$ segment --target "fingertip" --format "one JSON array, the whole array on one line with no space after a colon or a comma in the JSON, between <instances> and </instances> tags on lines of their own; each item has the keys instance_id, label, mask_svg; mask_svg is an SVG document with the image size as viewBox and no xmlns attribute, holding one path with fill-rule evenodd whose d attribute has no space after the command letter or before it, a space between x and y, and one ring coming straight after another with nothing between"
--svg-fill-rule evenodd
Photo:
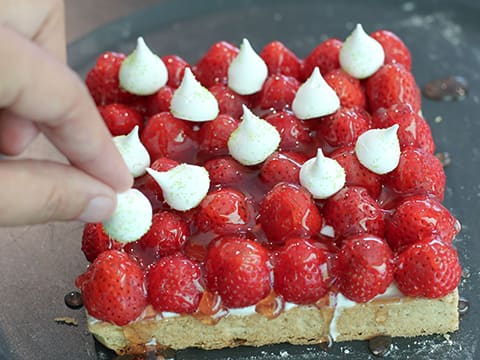
<instances>
[{"instance_id":1,"label":"fingertip","mask_svg":"<svg viewBox=\"0 0 480 360\"><path fill-rule=\"evenodd\" d=\"M100 195L91 199L87 204L83 211L79 216L78 219L82 221L91 223L102 222L106 220L111 216L115 209L116 205L116 198L104 195Z\"/></svg>"}]
</instances>

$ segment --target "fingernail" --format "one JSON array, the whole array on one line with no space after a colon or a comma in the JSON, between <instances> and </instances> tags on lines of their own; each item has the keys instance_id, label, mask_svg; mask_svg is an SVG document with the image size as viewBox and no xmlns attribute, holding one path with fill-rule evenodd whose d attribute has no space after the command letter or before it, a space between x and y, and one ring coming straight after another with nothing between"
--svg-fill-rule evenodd
<instances>
[{"instance_id":1,"label":"fingernail","mask_svg":"<svg viewBox=\"0 0 480 360\"><path fill-rule=\"evenodd\" d=\"M90 201L82 213L79 217L79 220L86 222L101 222L106 220L110 217L113 212L115 208L115 202L111 198L104 196L97 196Z\"/></svg>"}]
</instances>

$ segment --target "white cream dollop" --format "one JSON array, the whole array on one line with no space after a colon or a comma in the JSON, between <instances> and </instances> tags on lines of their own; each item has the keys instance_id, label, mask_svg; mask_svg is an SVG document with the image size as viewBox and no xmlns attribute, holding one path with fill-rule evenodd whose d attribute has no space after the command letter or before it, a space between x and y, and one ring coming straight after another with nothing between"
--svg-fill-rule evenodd
<instances>
[{"instance_id":1,"label":"white cream dollop","mask_svg":"<svg viewBox=\"0 0 480 360\"><path fill-rule=\"evenodd\" d=\"M281 139L279 133L275 127L266 121L256 116L243 104L243 114L241 123L235 131L233 131L228 140L228 147L230 155L240 163L247 166L260 164L277 149Z\"/></svg>"},{"instance_id":2,"label":"white cream dollop","mask_svg":"<svg viewBox=\"0 0 480 360\"><path fill-rule=\"evenodd\" d=\"M148 167L147 171L161 187L163 194L165 200L170 207L176 210L183 211L189 210L195 207L204 199L208 192L210 185L210 180L208 172L204 167L190 164L181 164L165 172L158 172Z\"/></svg>"},{"instance_id":3,"label":"white cream dollop","mask_svg":"<svg viewBox=\"0 0 480 360\"><path fill-rule=\"evenodd\" d=\"M383 48L379 42L367 34L362 27L361 24L358 24L353 31L345 41L340 51L339 59L342 69L355 78L362 79L366 78L372 75L383 65L385 56Z\"/></svg>"},{"instance_id":4,"label":"white cream dollop","mask_svg":"<svg viewBox=\"0 0 480 360\"><path fill-rule=\"evenodd\" d=\"M150 201L139 191L135 189L130 189L123 193L117 194L117 206L111 218L107 220L102 224L105 231L111 238L120 242L126 243L138 240L150 229L152 222L152 207Z\"/></svg>"},{"instance_id":5,"label":"white cream dollop","mask_svg":"<svg viewBox=\"0 0 480 360\"><path fill-rule=\"evenodd\" d=\"M264 83L268 75L268 68L264 61L254 50L247 39L243 39L238 55L234 59L229 66L228 71L228 86L237 93L243 95L248 95L253 94L261 90Z\"/></svg>"},{"instance_id":6,"label":"white cream dollop","mask_svg":"<svg viewBox=\"0 0 480 360\"><path fill-rule=\"evenodd\" d=\"M382 175L392 171L396 168L399 162L401 152L397 131L400 125L396 124L386 129L372 129L365 132L358 137L355 147L355 152L358 159L361 164L374 173Z\"/></svg>"},{"instance_id":7,"label":"white cream dollop","mask_svg":"<svg viewBox=\"0 0 480 360\"><path fill-rule=\"evenodd\" d=\"M146 172L146 168L150 166L150 157L148 152L141 142L139 136L139 127L136 125L128 135L122 135L114 137L113 140L115 144L133 177L138 177L144 175Z\"/></svg>"},{"instance_id":8,"label":"white cream dollop","mask_svg":"<svg viewBox=\"0 0 480 360\"><path fill-rule=\"evenodd\" d=\"M119 79L121 87L132 94L141 95L150 95L156 92L167 83L168 77L168 72L164 63L161 58L152 52L148 47L142 37L137 38L137 47L122 63L119 74Z\"/></svg>"},{"instance_id":9,"label":"white cream dollop","mask_svg":"<svg viewBox=\"0 0 480 360\"><path fill-rule=\"evenodd\" d=\"M345 169L335 160L324 156L324 155L320 147L317 152L317 156L306 161L301 167L299 176L301 185L309 191L315 199L325 199L331 196L340 190L344 186L346 179Z\"/></svg>"},{"instance_id":10,"label":"white cream dollop","mask_svg":"<svg viewBox=\"0 0 480 360\"><path fill-rule=\"evenodd\" d=\"M172 98L170 108L172 114L177 118L197 122L203 122L212 120L216 118L219 112L219 108L218 103L214 95L197 81L190 69L191 68L186 67L181 84L175 91Z\"/></svg>"},{"instance_id":11,"label":"white cream dollop","mask_svg":"<svg viewBox=\"0 0 480 360\"><path fill-rule=\"evenodd\" d=\"M292 109L295 115L300 119L305 120L319 117L334 113L336 111L340 108L340 100L335 92L324 79L316 66L311 75L304 84L299 87L292 104Z\"/></svg>"}]
</instances>

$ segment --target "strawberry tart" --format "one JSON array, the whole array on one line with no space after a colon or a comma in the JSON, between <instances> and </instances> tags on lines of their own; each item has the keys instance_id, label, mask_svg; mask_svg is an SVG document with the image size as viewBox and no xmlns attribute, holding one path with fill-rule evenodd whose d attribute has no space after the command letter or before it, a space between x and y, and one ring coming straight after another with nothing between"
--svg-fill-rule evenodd
<instances>
[{"instance_id":1,"label":"strawberry tart","mask_svg":"<svg viewBox=\"0 0 480 360\"><path fill-rule=\"evenodd\" d=\"M278 40L267 44L259 54L245 38L239 48L227 42L216 42L194 66L176 55L156 56L140 37L131 55L109 52L101 55L85 81L117 146L136 181L133 189L118 195L118 206L112 218L102 224L86 224L81 247L91 266L76 279L87 312L89 330L101 342L119 354L144 352L147 346L178 349L193 347L209 349L247 345L256 346L285 342L303 344L364 339L382 335L409 337L458 330L457 290L462 272L453 241L461 225L442 203L445 187L445 175L440 161L434 155L434 143L429 126L421 115L421 95L411 71L411 56L405 44L393 33L383 29L368 35L359 24L343 42L333 38L322 42L303 61Z\"/></svg>"}]
</instances>

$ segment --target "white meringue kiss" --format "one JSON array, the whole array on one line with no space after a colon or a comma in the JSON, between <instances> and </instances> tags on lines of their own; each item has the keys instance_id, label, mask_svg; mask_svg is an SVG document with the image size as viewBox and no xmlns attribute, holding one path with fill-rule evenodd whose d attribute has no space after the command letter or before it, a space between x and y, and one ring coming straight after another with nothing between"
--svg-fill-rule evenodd
<instances>
[{"instance_id":1,"label":"white meringue kiss","mask_svg":"<svg viewBox=\"0 0 480 360\"><path fill-rule=\"evenodd\" d=\"M401 150L397 133L399 126L400 125L396 124L386 129L372 129L365 132L358 137L355 147L355 152L357 157L361 164L371 171L377 174L385 174L395 169L399 163Z\"/></svg>"},{"instance_id":2,"label":"white meringue kiss","mask_svg":"<svg viewBox=\"0 0 480 360\"><path fill-rule=\"evenodd\" d=\"M147 171L161 187L164 198L168 205L175 210L184 211L189 210L197 206L207 194L210 186L210 181L208 172L204 167L195 165L185 164L181 164L165 172L158 172L148 167Z\"/></svg>"},{"instance_id":3,"label":"white meringue kiss","mask_svg":"<svg viewBox=\"0 0 480 360\"><path fill-rule=\"evenodd\" d=\"M171 113L177 118L197 122L209 121L215 119L219 112L218 102L212 93L211 93L197 81L190 69L188 66L185 70L181 84L175 91L172 98L170 108Z\"/></svg>"},{"instance_id":4,"label":"white meringue kiss","mask_svg":"<svg viewBox=\"0 0 480 360\"><path fill-rule=\"evenodd\" d=\"M346 177L345 171L341 165L335 160L324 156L322 151L319 147L316 157L310 159L303 164L300 170L300 184L308 190L315 199L325 199L331 196L340 190L345 185Z\"/></svg>"},{"instance_id":5,"label":"white meringue kiss","mask_svg":"<svg viewBox=\"0 0 480 360\"><path fill-rule=\"evenodd\" d=\"M340 100L335 92L327 83L321 75L318 67L315 67L311 75L304 84L299 87L292 104L292 109L295 115L300 119L305 120L319 117L334 113L336 111L340 108Z\"/></svg>"},{"instance_id":6,"label":"white meringue kiss","mask_svg":"<svg viewBox=\"0 0 480 360\"><path fill-rule=\"evenodd\" d=\"M233 131L228 140L228 147L230 155L239 162L244 165L255 165L262 162L277 149L281 139L279 133L273 125L255 115L243 104L243 114L241 123L235 131Z\"/></svg>"},{"instance_id":7,"label":"white meringue kiss","mask_svg":"<svg viewBox=\"0 0 480 360\"><path fill-rule=\"evenodd\" d=\"M228 86L237 93L243 95L248 95L253 94L261 90L264 83L268 75L268 68L264 61L254 50L247 39L243 39L239 53L231 63L228 69Z\"/></svg>"},{"instance_id":8,"label":"white meringue kiss","mask_svg":"<svg viewBox=\"0 0 480 360\"><path fill-rule=\"evenodd\" d=\"M168 77L168 72L166 67L161 58L152 52L145 43L142 37L139 37L137 41L137 47L122 63L119 74L119 79L121 87L132 94L141 95L150 95L156 92L167 83Z\"/></svg>"},{"instance_id":9,"label":"white meringue kiss","mask_svg":"<svg viewBox=\"0 0 480 360\"><path fill-rule=\"evenodd\" d=\"M362 79L366 78L374 74L384 63L385 54L382 46L378 41L371 37L365 32L360 24L357 24L357 26L343 44L342 49L341 47L339 58L342 69L355 78Z\"/></svg>"},{"instance_id":10,"label":"white meringue kiss","mask_svg":"<svg viewBox=\"0 0 480 360\"><path fill-rule=\"evenodd\" d=\"M111 238L120 242L126 243L138 240L150 229L152 222L152 207L148 199L139 191L135 189L130 189L127 191L117 195L117 206L111 218L103 223L103 227L105 231Z\"/></svg>"},{"instance_id":11,"label":"white meringue kiss","mask_svg":"<svg viewBox=\"0 0 480 360\"><path fill-rule=\"evenodd\" d=\"M133 177L138 177L144 175L146 172L146 168L150 166L150 157L148 152L141 142L139 136L139 127L136 125L128 135L122 135L114 137L113 140L124 160L129 170Z\"/></svg>"}]
</instances>

